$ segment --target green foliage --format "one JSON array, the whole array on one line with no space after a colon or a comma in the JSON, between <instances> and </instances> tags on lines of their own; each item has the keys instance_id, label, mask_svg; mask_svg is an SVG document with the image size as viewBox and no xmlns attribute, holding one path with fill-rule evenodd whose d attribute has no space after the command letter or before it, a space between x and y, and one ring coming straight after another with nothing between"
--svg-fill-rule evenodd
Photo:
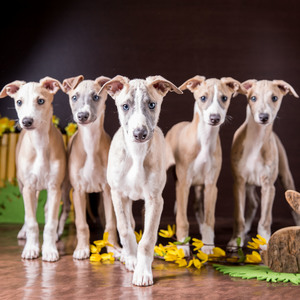
<instances>
[{"instance_id":1,"label":"green foliage","mask_svg":"<svg viewBox=\"0 0 300 300\"><path fill-rule=\"evenodd\" d=\"M224 274L227 274L233 277L239 277L243 279L250 279L265 280L269 282L290 282L296 285L300 285L300 274L286 273L279 273L271 271L267 266L261 265L253 265L233 266L214 264L213 267Z\"/></svg>"}]
</instances>

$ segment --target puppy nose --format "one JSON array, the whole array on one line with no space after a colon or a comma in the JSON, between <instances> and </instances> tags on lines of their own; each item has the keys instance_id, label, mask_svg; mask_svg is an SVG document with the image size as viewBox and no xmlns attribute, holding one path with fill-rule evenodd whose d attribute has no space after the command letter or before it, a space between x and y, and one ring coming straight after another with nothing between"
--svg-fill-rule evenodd
<instances>
[{"instance_id":1,"label":"puppy nose","mask_svg":"<svg viewBox=\"0 0 300 300\"><path fill-rule=\"evenodd\" d=\"M144 125L142 128L138 128L133 131L133 135L136 141L141 141L145 140L148 134L147 128Z\"/></svg>"},{"instance_id":2,"label":"puppy nose","mask_svg":"<svg viewBox=\"0 0 300 300\"><path fill-rule=\"evenodd\" d=\"M23 126L26 128L30 128L32 125L34 121L33 118L29 118L27 117L23 119L22 122Z\"/></svg>"},{"instance_id":3,"label":"puppy nose","mask_svg":"<svg viewBox=\"0 0 300 300\"><path fill-rule=\"evenodd\" d=\"M210 117L210 121L213 125L217 125L220 121L221 117L220 118L220 114L211 114Z\"/></svg>"},{"instance_id":4,"label":"puppy nose","mask_svg":"<svg viewBox=\"0 0 300 300\"><path fill-rule=\"evenodd\" d=\"M79 112L77 115L79 121L81 122L85 122L89 117L89 113L87 112Z\"/></svg>"},{"instance_id":5,"label":"puppy nose","mask_svg":"<svg viewBox=\"0 0 300 300\"><path fill-rule=\"evenodd\" d=\"M260 113L259 115L259 119L262 123L266 123L269 119L269 114L265 113Z\"/></svg>"}]
</instances>

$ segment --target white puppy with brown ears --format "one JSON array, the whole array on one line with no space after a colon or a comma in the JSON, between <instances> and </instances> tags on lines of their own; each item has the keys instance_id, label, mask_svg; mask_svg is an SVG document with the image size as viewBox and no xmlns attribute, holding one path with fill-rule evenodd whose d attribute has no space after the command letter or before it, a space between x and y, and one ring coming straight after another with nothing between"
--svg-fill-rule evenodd
<instances>
[{"instance_id":1,"label":"white puppy with brown ears","mask_svg":"<svg viewBox=\"0 0 300 300\"><path fill-rule=\"evenodd\" d=\"M103 76L99 77L94 80L84 80L84 76L78 76L66 79L62 83L64 92L69 95L69 101L74 119L78 126L78 130L72 138L69 144L68 151L68 163L70 183L74 189L73 194L75 213L75 219L78 244L72 256L76 259L87 259L90 255L90 239L89 228L86 219L86 209L87 193L103 192L103 197L105 217L105 232L109 233L108 241L116 247L108 250L114 252L115 256L119 255L119 249L117 235L116 221L111 198L110 188L107 182L106 175L108 155L111 139L104 129L104 122L107 94L106 90L100 91L102 85L111 79Z\"/></svg>"},{"instance_id":2,"label":"white puppy with brown ears","mask_svg":"<svg viewBox=\"0 0 300 300\"><path fill-rule=\"evenodd\" d=\"M163 204L162 192L166 182L165 153L165 146L164 135L157 125L163 99L167 92L172 91L181 94L180 90L173 84L160 76L147 77L145 81L141 79L130 80L125 77L117 76L103 86L113 98L117 107L121 126L114 136L111 145L108 162L107 177L108 182L111 187L111 193L117 220L117 226L123 248L121 259L129 271L134 271L133 280L133 285L146 286L153 284L152 266L153 256ZM143 199L145 203L145 224L143 236L138 246L134 233L131 220L131 211L132 201Z\"/></svg>"},{"instance_id":3,"label":"white puppy with brown ears","mask_svg":"<svg viewBox=\"0 0 300 300\"><path fill-rule=\"evenodd\" d=\"M279 174L285 189L295 189L293 179L289 167L285 150L277 135L273 131L273 123L279 110L283 96L289 93L298 98L297 94L291 85L282 80L266 81L248 80L242 84L247 91L248 102L246 120L238 129L234 135L231 154L231 162L234 181L234 199L235 203L234 218L234 229L232 238L228 244L228 248L236 248L237 244L237 238L241 237L241 247L244 244L245 236L249 231L257 209L259 200L261 200L261 214L258 226L258 234L268 240L271 234L272 212L272 208L275 195L275 188L274 184ZM259 199L256 190L256 186L261 187L261 199ZM295 222L298 222L298 218L294 215Z\"/></svg>"},{"instance_id":4,"label":"white puppy with brown ears","mask_svg":"<svg viewBox=\"0 0 300 300\"><path fill-rule=\"evenodd\" d=\"M32 82L26 83L22 81L15 81L5 86L0 94L1 98L7 96L14 98L16 109L22 130L18 142L16 152L17 177L20 190L23 196L25 211L26 243L22 253L22 258L27 259L33 259L38 257L40 252L39 245L39 235L38 224L36 220L37 195L39 191L47 189L47 204L46 223L44 229L42 252L42 259L46 261L55 261L59 259L59 254L56 246L58 219L59 207L62 193L61 188L66 172L66 155L65 148L61 133L55 127L52 122L53 109L52 104L54 95L60 88L60 82L50 77L46 77L37 82Z\"/></svg>"},{"instance_id":5,"label":"white puppy with brown ears","mask_svg":"<svg viewBox=\"0 0 300 300\"><path fill-rule=\"evenodd\" d=\"M176 186L176 233L178 241L184 241L189 234L189 223L187 217L187 209L190 187L194 185L196 194L195 201L195 206L196 216L204 245L202 250L210 255L214 246L215 207L217 198L217 182L221 168L222 160L222 153L219 132L220 126L225 121L227 112L231 98L235 93L246 93L239 82L232 78L210 79L200 76L195 76L184 83L180 88L182 90L189 89L193 94L195 99L194 116L192 122L182 122L173 126L166 135L168 167L175 164L177 177ZM190 248L182 246L188 256Z\"/></svg>"}]
</instances>

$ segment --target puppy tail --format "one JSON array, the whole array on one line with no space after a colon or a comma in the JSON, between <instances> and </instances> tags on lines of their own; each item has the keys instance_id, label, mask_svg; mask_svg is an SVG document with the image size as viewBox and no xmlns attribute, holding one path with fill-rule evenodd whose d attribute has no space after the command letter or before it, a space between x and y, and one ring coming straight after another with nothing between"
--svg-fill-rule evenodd
<instances>
[{"instance_id":1,"label":"puppy tail","mask_svg":"<svg viewBox=\"0 0 300 300\"><path fill-rule=\"evenodd\" d=\"M295 190L295 186L294 182L289 166L287 155L285 150L278 136L275 134L279 157L279 178L285 190Z\"/></svg>"}]
</instances>

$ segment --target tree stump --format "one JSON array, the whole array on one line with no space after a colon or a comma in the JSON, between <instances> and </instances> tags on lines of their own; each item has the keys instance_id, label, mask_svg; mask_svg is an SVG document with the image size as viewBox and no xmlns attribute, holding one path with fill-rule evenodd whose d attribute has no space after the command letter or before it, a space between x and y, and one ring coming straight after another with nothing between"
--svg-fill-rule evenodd
<instances>
[{"instance_id":1,"label":"tree stump","mask_svg":"<svg viewBox=\"0 0 300 300\"><path fill-rule=\"evenodd\" d=\"M287 227L279 230L274 233L269 240L267 250L262 252L262 262L266 265L272 270L276 272L293 273L300 273L300 226L294 226L290 227Z\"/></svg>"}]
</instances>

